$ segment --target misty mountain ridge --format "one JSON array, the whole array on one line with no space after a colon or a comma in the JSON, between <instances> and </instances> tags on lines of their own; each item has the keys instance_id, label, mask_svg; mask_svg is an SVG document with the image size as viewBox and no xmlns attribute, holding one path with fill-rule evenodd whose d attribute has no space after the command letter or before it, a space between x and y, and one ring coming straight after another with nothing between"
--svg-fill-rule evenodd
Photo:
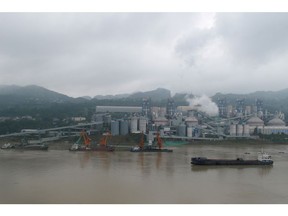
<instances>
[{"instance_id":1,"label":"misty mountain ridge","mask_svg":"<svg viewBox=\"0 0 288 216\"><path fill-rule=\"evenodd\" d=\"M94 100L116 100L125 98L128 99L134 99L151 98L152 102L153 100L158 101L167 99L171 97L177 100L185 99L186 93L176 93L173 97L171 96L171 91L164 88L158 88L154 90L143 92L139 91L139 92L123 94L109 95L97 95L94 97L85 96L77 98L70 97L66 95L35 85L30 85L22 87L15 85L0 85L0 103L6 102L7 99L14 101L16 103L19 99L19 103L26 101L43 102L52 102L56 103L73 102L78 102ZM278 91L257 91L252 93L246 94L238 94L228 93L230 94L216 93L213 97L212 95L212 100L216 102L220 98L225 98L229 101L235 101L238 99L244 99L249 101L253 101L257 98L264 100L268 100L279 101L283 100L288 99L288 88Z\"/></svg>"},{"instance_id":2,"label":"misty mountain ridge","mask_svg":"<svg viewBox=\"0 0 288 216\"><path fill-rule=\"evenodd\" d=\"M14 99L18 99L20 103L21 102L27 101L40 102L54 102L59 103L72 101L75 99L74 98L66 96L66 95L46 89L46 88L35 85L30 85L22 87L14 85L9 86L7 85L1 85L0 88L0 103L5 98L8 103L7 99L13 100Z\"/></svg>"}]
</instances>

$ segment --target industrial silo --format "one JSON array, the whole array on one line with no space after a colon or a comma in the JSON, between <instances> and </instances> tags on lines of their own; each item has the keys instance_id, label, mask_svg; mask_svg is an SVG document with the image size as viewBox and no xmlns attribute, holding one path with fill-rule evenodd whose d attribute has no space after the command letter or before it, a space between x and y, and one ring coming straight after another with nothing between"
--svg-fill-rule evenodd
<instances>
[{"instance_id":1,"label":"industrial silo","mask_svg":"<svg viewBox=\"0 0 288 216\"><path fill-rule=\"evenodd\" d=\"M139 128L140 132L141 132L145 133L146 131L147 123L147 119L143 117L140 117L139 122Z\"/></svg>"},{"instance_id":2,"label":"industrial silo","mask_svg":"<svg viewBox=\"0 0 288 216\"><path fill-rule=\"evenodd\" d=\"M230 136L236 136L236 125L235 124L231 124L230 127Z\"/></svg>"},{"instance_id":3,"label":"industrial silo","mask_svg":"<svg viewBox=\"0 0 288 216\"><path fill-rule=\"evenodd\" d=\"M178 136L180 136L185 137L186 135L186 125L184 124L180 124L178 127Z\"/></svg>"},{"instance_id":4,"label":"industrial silo","mask_svg":"<svg viewBox=\"0 0 288 216\"><path fill-rule=\"evenodd\" d=\"M250 134L250 126L246 124L243 126L243 136L249 136Z\"/></svg>"},{"instance_id":5,"label":"industrial silo","mask_svg":"<svg viewBox=\"0 0 288 216\"><path fill-rule=\"evenodd\" d=\"M127 135L129 132L129 125L127 120L120 120L120 135Z\"/></svg>"},{"instance_id":6,"label":"industrial silo","mask_svg":"<svg viewBox=\"0 0 288 216\"><path fill-rule=\"evenodd\" d=\"M130 123L130 132L133 133L137 133L138 131L138 118L136 117L132 117Z\"/></svg>"},{"instance_id":7,"label":"industrial silo","mask_svg":"<svg viewBox=\"0 0 288 216\"><path fill-rule=\"evenodd\" d=\"M192 137L193 129L192 127L187 127L187 137Z\"/></svg>"},{"instance_id":8,"label":"industrial silo","mask_svg":"<svg viewBox=\"0 0 288 216\"><path fill-rule=\"evenodd\" d=\"M241 124L237 124L236 129L237 136L243 136L243 125Z\"/></svg>"},{"instance_id":9,"label":"industrial silo","mask_svg":"<svg viewBox=\"0 0 288 216\"><path fill-rule=\"evenodd\" d=\"M119 121L111 121L111 134L112 136L117 135L119 135Z\"/></svg>"}]
</instances>

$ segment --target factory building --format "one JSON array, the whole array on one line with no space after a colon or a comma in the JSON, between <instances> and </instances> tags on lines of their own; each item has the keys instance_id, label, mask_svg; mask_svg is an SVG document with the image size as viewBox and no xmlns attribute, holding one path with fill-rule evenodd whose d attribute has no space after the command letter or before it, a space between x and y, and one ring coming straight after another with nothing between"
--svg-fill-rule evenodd
<instances>
[{"instance_id":1,"label":"factory building","mask_svg":"<svg viewBox=\"0 0 288 216\"><path fill-rule=\"evenodd\" d=\"M110 130L112 135L126 135L130 133L147 133L151 131L158 131L161 135L173 138L188 139L210 139L227 137L232 138L241 138L248 137L256 132L264 134L277 134L281 133L288 134L288 126L287 128L284 121L284 115L276 114L276 117L268 121L269 113L266 115L260 115L263 111L263 102L257 99L253 105L246 105L244 99L237 100L234 105L230 104L224 99L219 99L217 104L219 109L219 116L210 116L204 111L198 111L189 106L179 106L175 109L175 103L172 99L168 99L165 107L152 107L151 99L143 99L142 106L137 107L129 106L96 106L96 113L93 120L103 121L103 129ZM124 118L120 120L112 119L111 115L114 118ZM267 125L263 124L267 121ZM253 116L248 119L252 114Z\"/></svg>"},{"instance_id":2,"label":"factory building","mask_svg":"<svg viewBox=\"0 0 288 216\"><path fill-rule=\"evenodd\" d=\"M217 103L219 111L219 116L224 117L228 116L227 115L227 102L226 98L222 99L218 98Z\"/></svg>"},{"instance_id":3,"label":"factory building","mask_svg":"<svg viewBox=\"0 0 288 216\"><path fill-rule=\"evenodd\" d=\"M160 117L157 117L154 121L155 126L157 127L161 126L165 126L169 125L169 123L168 119L163 116L158 116Z\"/></svg>"},{"instance_id":4,"label":"factory building","mask_svg":"<svg viewBox=\"0 0 288 216\"><path fill-rule=\"evenodd\" d=\"M166 113L169 118L172 118L175 114L176 110L175 105L175 103L173 99L168 99L167 102L166 109Z\"/></svg>"},{"instance_id":5,"label":"factory building","mask_svg":"<svg viewBox=\"0 0 288 216\"><path fill-rule=\"evenodd\" d=\"M265 135L278 134L288 134L288 127L286 126L265 126L261 128L258 128L258 133L265 134Z\"/></svg>"},{"instance_id":6,"label":"factory building","mask_svg":"<svg viewBox=\"0 0 288 216\"><path fill-rule=\"evenodd\" d=\"M268 120L267 126L264 126L260 128L258 128L258 133L265 134L265 135L276 134L288 134L288 127L286 126L284 121L282 120L277 116L269 121Z\"/></svg>"},{"instance_id":7,"label":"factory building","mask_svg":"<svg viewBox=\"0 0 288 216\"><path fill-rule=\"evenodd\" d=\"M195 116L194 118L194 112L190 110L189 112L188 110L188 115L185 119L185 123L188 127L192 127L198 125L198 120L197 120Z\"/></svg>"},{"instance_id":8,"label":"factory building","mask_svg":"<svg viewBox=\"0 0 288 216\"><path fill-rule=\"evenodd\" d=\"M143 99L142 104L142 115L150 118L151 116L151 100L150 98L148 99Z\"/></svg>"}]
</instances>

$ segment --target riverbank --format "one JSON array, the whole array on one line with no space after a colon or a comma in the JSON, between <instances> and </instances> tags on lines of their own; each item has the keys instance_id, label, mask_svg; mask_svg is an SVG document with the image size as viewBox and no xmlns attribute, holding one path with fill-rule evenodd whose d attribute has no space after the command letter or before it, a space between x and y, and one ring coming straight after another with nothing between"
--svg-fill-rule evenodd
<instances>
[{"instance_id":1,"label":"riverbank","mask_svg":"<svg viewBox=\"0 0 288 216\"><path fill-rule=\"evenodd\" d=\"M212 140L178 140L164 139L164 147L175 147L185 145L212 145L210 144L217 145L224 145L228 147L235 144L240 145L238 144L248 145L246 144L253 145L260 145L283 144L288 144L288 142L284 143L272 142L274 141L263 139L249 139L234 139ZM109 137L107 143L114 146L119 147L115 149L118 151L130 149L133 146L137 146L142 135L138 134L134 134L130 135L122 136L117 136ZM71 145L77 141L78 137L66 137L52 142L48 142L49 148L51 150L68 150L71 146ZM0 147L5 143L17 144L20 143L23 138L19 137L14 137L10 138L0 139ZM92 143L98 143L102 136L97 135L90 136ZM35 139L28 139L30 140L36 140Z\"/></svg>"}]
</instances>

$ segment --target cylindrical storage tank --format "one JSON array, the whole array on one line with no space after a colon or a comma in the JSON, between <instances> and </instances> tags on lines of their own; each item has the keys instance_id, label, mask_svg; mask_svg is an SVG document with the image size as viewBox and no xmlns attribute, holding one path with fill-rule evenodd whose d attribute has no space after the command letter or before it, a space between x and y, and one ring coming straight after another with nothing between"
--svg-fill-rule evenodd
<instances>
[{"instance_id":1,"label":"cylindrical storage tank","mask_svg":"<svg viewBox=\"0 0 288 216\"><path fill-rule=\"evenodd\" d=\"M130 127L130 132L132 133L136 133L138 130L138 118L137 117L133 117L131 118Z\"/></svg>"},{"instance_id":2,"label":"cylindrical storage tank","mask_svg":"<svg viewBox=\"0 0 288 216\"><path fill-rule=\"evenodd\" d=\"M246 124L245 124L243 128L243 136L249 136L250 134L250 126Z\"/></svg>"},{"instance_id":3,"label":"cylindrical storage tank","mask_svg":"<svg viewBox=\"0 0 288 216\"><path fill-rule=\"evenodd\" d=\"M178 126L178 136L180 136L185 137L186 135L186 125L184 124L182 124Z\"/></svg>"},{"instance_id":4,"label":"cylindrical storage tank","mask_svg":"<svg viewBox=\"0 0 288 216\"><path fill-rule=\"evenodd\" d=\"M230 136L236 136L236 125L235 124L231 124L230 127Z\"/></svg>"},{"instance_id":5,"label":"cylindrical storage tank","mask_svg":"<svg viewBox=\"0 0 288 216\"><path fill-rule=\"evenodd\" d=\"M236 134L237 132L237 136L243 136L243 125L241 124L237 124L236 131L237 129Z\"/></svg>"},{"instance_id":6,"label":"cylindrical storage tank","mask_svg":"<svg viewBox=\"0 0 288 216\"><path fill-rule=\"evenodd\" d=\"M143 118L143 117L139 119L139 128L140 132L146 133L146 130L147 122L146 118Z\"/></svg>"},{"instance_id":7,"label":"cylindrical storage tank","mask_svg":"<svg viewBox=\"0 0 288 216\"><path fill-rule=\"evenodd\" d=\"M119 121L111 121L111 134L112 136L117 135L119 135Z\"/></svg>"},{"instance_id":8,"label":"cylindrical storage tank","mask_svg":"<svg viewBox=\"0 0 288 216\"><path fill-rule=\"evenodd\" d=\"M192 137L193 129L192 127L187 127L187 137Z\"/></svg>"},{"instance_id":9,"label":"cylindrical storage tank","mask_svg":"<svg viewBox=\"0 0 288 216\"><path fill-rule=\"evenodd\" d=\"M120 135L127 135L129 132L129 126L128 121L124 120L121 120L120 123Z\"/></svg>"}]
</instances>

